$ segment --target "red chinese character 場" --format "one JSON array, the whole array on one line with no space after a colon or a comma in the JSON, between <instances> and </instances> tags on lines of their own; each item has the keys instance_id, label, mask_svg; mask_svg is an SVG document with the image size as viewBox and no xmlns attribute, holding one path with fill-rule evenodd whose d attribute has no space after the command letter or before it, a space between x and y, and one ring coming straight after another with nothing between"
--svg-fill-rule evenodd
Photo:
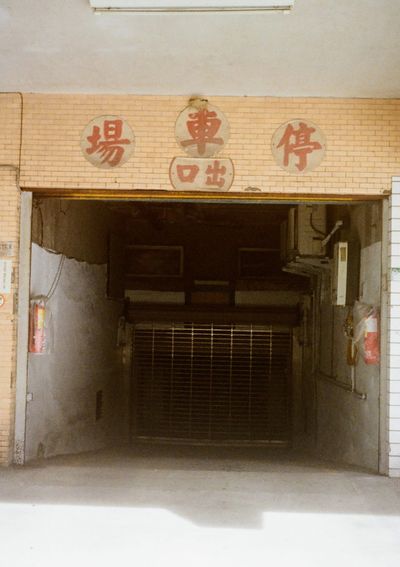
<instances>
[{"instance_id":1,"label":"red chinese character \u5834","mask_svg":"<svg viewBox=\"0 0 400 567\"><path fill-rule=\"evenodd\" d=\"M123 120L105 120L103 124L103 133L99 126L93 126L92 134L86 138L91 144L91 146L85 150L89 154L98 153L102 158L101 163L107 163L113 167L119 164L124 154L125 148L122 146L131 144L130 140L122 138Z\"/></svg>"}]
</instances>

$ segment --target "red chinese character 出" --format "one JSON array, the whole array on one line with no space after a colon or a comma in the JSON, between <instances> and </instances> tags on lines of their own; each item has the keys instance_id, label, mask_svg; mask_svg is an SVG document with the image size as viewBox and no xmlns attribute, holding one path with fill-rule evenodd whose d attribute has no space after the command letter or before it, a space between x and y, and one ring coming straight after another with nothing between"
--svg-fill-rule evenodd
<instances>
[{"instance_id":1,"label":"red chinese character \u51fa","mask_svg":"<svg viewBox=\"0 0 400 567\"><path fill-rule=\"evenodd\" d=\"M107 163L113 167L119 164L123 156L125 150L123 146L131 143L130 140L121 138L122 134L123 120L105 120L103 124L103 133L102 135L99 126L93 126L93 130L91 135L86 138L91 143L91 147L86 149L87 154L99 153L102 158L101 163Z\"/></svg>"},{"instance_id":2,"label":"red chinese character \u51fa","mask_svg":"<svg viewBox=\"0 0 400 567\"><path fill-rule=\"evenodd\" d=\"M288 166L290 153L295 155L300 159L296 165L296 166L299 171L303 171L307 166L307 155L318 149L322 149L321 143L311 141L311 136L314 131L315 133L315 128L309 127L304 122L300 122L298 129L295 129L291 123L286 128L282 138L277 147L278 148L284 146L284 166Z\"/></svg>"},{"instance_id":3,"label":"red chinese character \u51fa","mask_svg":"<svg viewBox=\"0 0 400 567\"><path fill-rule=\"evenodd\" d=\"M226 173L226 166L220 166L220 162L218 160L214 160L213 165L208 165L206 172L207 176L206 185L212 186L216 186L221 189L225 184L225 180L222 176Z\"/></svg>"},{"instance_id":4,"label":"red chinese character \u51fa","mask_svg":"<svg viewBox=\"0 0 400 567\"><path fill-rule=\"evenodd\" d=\"M184 147L195 145L197 145L198 154L201 156L206 152L206 145L210 143L219 145L223 145L224 142L222 138L217 138L215 137L221 125L221 121L217 116L216 112L205 109L202 109L197 112L189 114L190 120L187 121L187 127L192 139L182 141L181 144Z\"/></svg>"},{"instance_id":5,"label":"red chinese character \u51fa","mask_svg":"<svg viewBox=\"0 0 400 567\"><path fill-rule=\"evenodd\" d=\"M196 165L177 165L177 174L181 182L192 183L194 182L199 171L199 167Z\"/></svg>"}]
</instances>

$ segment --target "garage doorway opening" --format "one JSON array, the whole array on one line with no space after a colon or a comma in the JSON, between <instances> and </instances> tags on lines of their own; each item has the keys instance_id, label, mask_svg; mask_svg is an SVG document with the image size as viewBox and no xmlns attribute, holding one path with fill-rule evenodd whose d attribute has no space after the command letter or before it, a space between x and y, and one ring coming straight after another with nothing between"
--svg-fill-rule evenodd
<instances>
[{"instance_id":1,"label":"garage doorway opening","mask_svg":"<svg viewBox=\"0 0 400 567\"><path fill-rule=\"evenodd\" d=\"M353 361L348 353L356 324L355 307L361 305L379 308L381 299L382 203L327 204L97 201L34 198L32 224L31 301L44 300L46 308L46 347L42 353L30 352L28 366L28 399L26 411L26 459L87 451L122 444L187 444L286 447L378 471L380 443L380 366L367 364L360 353Z\"/></svg>"}]
</instances>

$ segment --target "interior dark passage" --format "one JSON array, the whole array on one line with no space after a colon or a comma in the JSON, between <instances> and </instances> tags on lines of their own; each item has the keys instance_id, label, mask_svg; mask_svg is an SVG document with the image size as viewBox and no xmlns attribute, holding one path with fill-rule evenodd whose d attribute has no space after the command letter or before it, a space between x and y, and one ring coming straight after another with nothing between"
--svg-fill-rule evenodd
<instances>
[{"instance_id":1,"label":"interior dark passage","mask_svg":"<svg viewBox=\"0 0 400 567\"><path fill-rule=\"evenodd\" d=\"M137 208L135 222L128 227L127 265L131 272L125 274L130 299L128 320L133 324L132 437L136 439L206 442L261 442L287 444L291 441L290 397L291 379L292 328L297 320L297 307L291 296L304 284L303 280L281 272L280 229L282 221L287 215L287 206L280 207L278 213L267 207L206 205L186 205L142 205Z\"/></svg>"},{"instance_id":2,"label":"interior dark passage","mask_svg":"<svg viewBox=\"0 0 400 567\"><path fill-rule=\"evenodd\" d=\"M50 199L34 201L31 300L44 302L46 316L46 349L29 355L28 388L31 398L27 408L27 459L92 450L119 444L157 443L289 447L372 468L377 468L379 423L379 368L366 366L360 358L353 366L346 356L349 339L343 332L357 301L380 306L380 269L372 275L367 267L380 259L381 215L379 203L339 205L83 201Z\"/></svg>"}]
</instances>

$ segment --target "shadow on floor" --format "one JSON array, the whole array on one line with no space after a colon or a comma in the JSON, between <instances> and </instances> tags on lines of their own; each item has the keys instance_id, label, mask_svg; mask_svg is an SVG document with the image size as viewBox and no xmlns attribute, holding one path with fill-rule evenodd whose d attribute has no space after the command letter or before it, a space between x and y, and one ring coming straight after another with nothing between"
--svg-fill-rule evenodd
<instances>
[{"instance_id":1,"label":"shadow on floor","mask_svg":"<svg viewBox=\"0 0 400 567\"><path fill-rule=\"evenodd\" d=\"M24 467L12 467L0 471L0 502L15 503L80 505L110 507L125 507L167 510L195 524L203 526L259 528L268 512L281 513L400 515L400 481L372 474L363 470L335 465L289 451L265 448L250 448L159 446L144 445L72 456L57 457L29 464Z\"/></svg>"}]
</instances>

